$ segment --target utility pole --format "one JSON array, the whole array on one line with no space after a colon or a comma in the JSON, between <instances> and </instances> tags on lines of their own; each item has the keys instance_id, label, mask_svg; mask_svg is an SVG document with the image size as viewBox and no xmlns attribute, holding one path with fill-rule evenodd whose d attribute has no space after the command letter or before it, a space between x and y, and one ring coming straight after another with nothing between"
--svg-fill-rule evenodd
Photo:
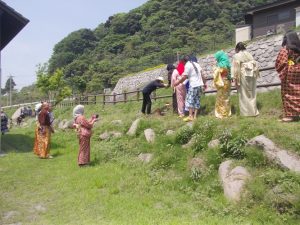
<instances>
[{"instance_id":1,"label":"utility pole","mask_svg":"<svg viewBox=\"0 0 300 225\"><path fill-rule=\"evenodd\" d=\"M12 80L13 76L11 75L9 76L10 90L10 95L9 93L10 97L10 107L12 107Z\"/></svg>"}]
</instances>

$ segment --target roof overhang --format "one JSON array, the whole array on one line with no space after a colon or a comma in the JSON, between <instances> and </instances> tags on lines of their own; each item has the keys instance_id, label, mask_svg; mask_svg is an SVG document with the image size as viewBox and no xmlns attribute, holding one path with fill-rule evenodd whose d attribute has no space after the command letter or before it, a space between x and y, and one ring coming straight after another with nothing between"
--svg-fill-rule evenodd
<instances>
[{"instance_id":1,"label":"roof overhang","mask_svg":"<svg viewBox=\"0 0 300 225\"><path fill-rule=\"evenodd\" d=\"M282 1L283 0L279 1L276 2L272 3L271 3L257 7L253 8L246 12L246 14L251 15L253 15L255 13L266 10L271 8L278 7L288 4L300 1L298 0L286 0Z\"/></svg>"},{"instance_id":2,"label":"roof overhang","mask_svg":"<svg viewBox=\"0 0 300 225\"><path fill-rule=\"evenodd\" d=\"M28 19L24 17L13 9L7 5L7 4L0 0L0 26L1 24L0 31L0 39L1 37L0 44L0 50L1 50L19 33L25 26L29 21Z\"/></svg>"}]
</instances>

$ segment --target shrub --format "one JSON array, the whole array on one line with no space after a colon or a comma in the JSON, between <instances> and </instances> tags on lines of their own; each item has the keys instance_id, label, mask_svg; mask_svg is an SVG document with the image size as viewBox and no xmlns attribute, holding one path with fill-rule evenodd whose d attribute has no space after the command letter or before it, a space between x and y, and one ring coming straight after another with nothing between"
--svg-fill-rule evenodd
<instances>
[{"instance_id":1,"label":"shrub","mask_svg":"<svg viewBox=\"0 0 300 225\"><path fill-rule=\"evenodd\" d=\"M183 126L185 127L180 128L178 132L176 134L175 138L175 142L179 144L186 144L191 138L194 132L193 129L187 126Z\"/></svg>"},{"instance_id":2,"label":"shrub","mask_svg":"<svg viewBox=\"0 0 300 225\"><path fill-rule=\"evenodd\" d=\"M242 159L246 156L244 147L247 142L246 138L245 138L242 136L238 136L234 137L234 136L231 132L231 131L226 129L221 135L219 139L221 144L220 143L220 148L222 156L226 158Z\"/></svg>"},{"instance_id":3,"label":"shrub","mask_svg":"<svg viewBox=\"0 0 300 225\"><path fill-rule=\"evenodd\" d=\"M209 120L208 120L201 123L196 123L193 129L194 131L195 141L193 145L193 149L195 153L202 151L206 149L208 144L212 139L214 135L215 128L215 124L213 121Z\"/></svg>"},{"instance_id":4,"label":"shrub","mask_svg":"<svg viewBox=\"0 0 300 225\"><path fill-rule=\"evenodd\" d=\"M246 155L247 161L250 166L255 167L262 167L267 165L268 164L268 160L267 159L264 155L264 153L260 150L256 148L247 148Z\"/></svg>"}]
</instances>

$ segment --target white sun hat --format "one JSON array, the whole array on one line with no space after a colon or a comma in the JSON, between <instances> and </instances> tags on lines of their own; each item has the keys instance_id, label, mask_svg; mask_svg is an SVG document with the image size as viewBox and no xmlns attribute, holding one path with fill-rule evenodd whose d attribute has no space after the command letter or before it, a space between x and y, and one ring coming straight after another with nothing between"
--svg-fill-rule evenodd
<instances>
[{"instance_id":1,"label":"white sun hat","mask_svg":"<svg viewBox=\"0 0 300 225\"><path fill-rule=\"evenodd\" d=\"M155 79L163 82L164 80L164 78L162 76L160 76Z\"/></svg>"}]
</instances>

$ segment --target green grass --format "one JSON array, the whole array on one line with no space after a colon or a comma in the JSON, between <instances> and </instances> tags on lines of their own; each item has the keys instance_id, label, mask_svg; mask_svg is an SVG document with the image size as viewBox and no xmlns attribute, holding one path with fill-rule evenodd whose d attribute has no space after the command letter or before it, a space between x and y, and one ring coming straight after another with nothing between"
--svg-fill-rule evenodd
<instances>
[{"instance_id":1,"label":"green grass","mask_svg":"<svg viewBox=\"0 0 300 225\"><path fill-rule=\"evenodd\" d=\"M300 214L300 176L291 172L281 170L273 163L268 161L259 149L244 146L245 156L241 159L233 159L235 165L243 165L250 171L252 178L247 184L247 191L239 204L232 204L225 199L218 175L219 164L226 160L219 149L196 148L182 149L182 135L180 129L185 124L169 111L165 117L155 116L143 117L136 136L132 137L125 136L126 132L139 113L141 102L136 103L118 104L114 106L86 106L86 115L89 116L94 113L100 113L101 120L94 128L91 154L92 166L85 168L78 168L77 164L78 142L74 131L58 131L53 135L51 152L54 156L54 160L41 160L35 157L32 152L34 132L34 124L24 128L14 128L6 135L2 136L3 150L8 154L0 160L0 224L20 223L41 225L81 224L171 224L299 224ZM299 122L282 124L276 120L281 113L280 91L274 91L257 95L261 115L256 118L241 118L236 112L230 119L218 120L213 117L214 96L205 96L202 100L203 110L190 134L198 132L197 143L207 143L208 137L213 139L219 137L226 127L234 137L241 135L248 139L263 133L281 147L300 154ZM188 160L195 156L202 157L207 165L207 169L197 177L188 169ZM123 137L106 141L98 141L98 135L106 131L122 131ZM143 130L151 127L156 133L156 140L154 144L150 144L145 141ZM154 159L147 165L136 160L139 153L154 153ZM71 108L55 109L56 119L71 118ZM209 135L199 135L204 125L210 122ZM153 109L164 106L169 99L156 101L153 105ZM170 129L177 130L177 134L166 138L165 133ZM112 125L111 120L122 119L123 125ZM232 105L237 109L237 96L232 95ZM159 90L159 95L166 94L170 90ZM281 194L274 195L274 189L281 189ZM281 200L295 195L287 202ZM42 210L37 210L37 206L42 206ZM7 216L10 211L13 215Z\"/></svg>"}]
</instances>

